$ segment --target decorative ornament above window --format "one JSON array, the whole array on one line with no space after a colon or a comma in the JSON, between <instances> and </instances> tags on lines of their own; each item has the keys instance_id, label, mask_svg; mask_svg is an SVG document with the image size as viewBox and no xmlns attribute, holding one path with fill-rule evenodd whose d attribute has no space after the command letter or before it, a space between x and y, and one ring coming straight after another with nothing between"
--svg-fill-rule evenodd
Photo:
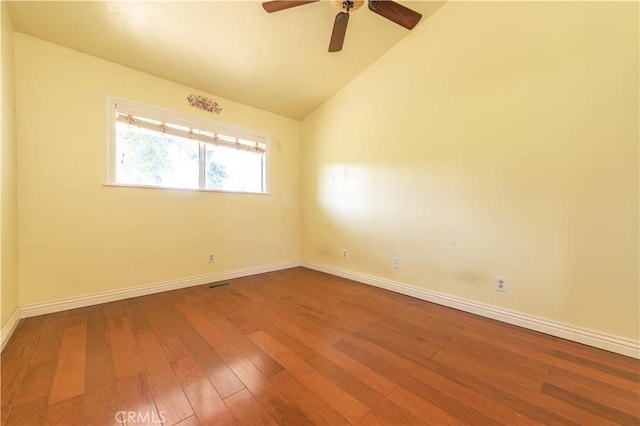
<instances>
[{"instance_id":1,"label":"decorative ornament above window","mask_svg":"<svg viewBox=\"0 0 640 426\"><path fill-rule=\"evenodd\" d=\"M187 100L190 105L196 108L206 111L214 113L219 114L222 110L218 103L207 97L198 95L190 94L192 95L187 96Z\"/></svg>"}]
</instances>

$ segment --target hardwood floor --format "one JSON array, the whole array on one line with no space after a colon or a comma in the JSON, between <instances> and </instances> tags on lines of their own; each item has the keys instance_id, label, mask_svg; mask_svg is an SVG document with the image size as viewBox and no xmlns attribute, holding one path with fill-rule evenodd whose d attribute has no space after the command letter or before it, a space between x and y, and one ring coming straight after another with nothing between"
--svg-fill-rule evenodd
<instances>
[{"instance_id":1,"label":"hardwood floor","mask_svg":"<svg viewBox=\"0 0 640 426\"><path fill-rule=\"evenodd\" d=\"M640 424L640 362L636 360L306 269L298 268L229 281L231 285L212 289L201 286L26 319L22 321L2 354L1 417L3 425L71 424L261 425L265 424L392 425L432 424L437 425L527 425L534 424L583 425Z\"/></svg>"}]
</instances>

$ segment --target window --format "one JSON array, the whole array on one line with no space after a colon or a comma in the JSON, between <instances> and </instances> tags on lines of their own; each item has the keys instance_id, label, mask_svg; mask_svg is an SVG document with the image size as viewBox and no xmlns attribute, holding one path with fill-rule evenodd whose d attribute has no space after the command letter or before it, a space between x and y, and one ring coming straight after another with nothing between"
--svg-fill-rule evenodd
<instances>
[{"instance_id":1,"label":"window","mask_svg":"<svg viewBox=\"0 0 640 426\"><path fill-rule=\"evenodd\" d=\"M170 111L121 99L110 98L108 102L109 118L109 149L108 182L115 185L263 193L267 193L266 170L267 135L249 130L237 128L211 120Z\"/></svg>"}]
</instances>

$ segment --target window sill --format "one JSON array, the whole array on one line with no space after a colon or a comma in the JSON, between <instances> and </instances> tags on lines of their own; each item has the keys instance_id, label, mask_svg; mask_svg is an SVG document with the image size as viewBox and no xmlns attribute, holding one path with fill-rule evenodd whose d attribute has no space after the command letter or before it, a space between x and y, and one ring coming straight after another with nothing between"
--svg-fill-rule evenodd
<instances>
[{"instance_id":1,"label":"window sill","mask_svg":"<svg viewBox=\"0 0 640 426\"><path fill-rule=\"evenodd\" d=\"M196 192L218 193L237 194L262 195L272 195L272 192L262 192L240 191L225 190L209 189L199 189L185 188L167 187L159 186L143 185L131 184L109 183L104 183L103 186L106 187L116 187L133 188L150 189L161 190Z\"/></svg>"}]
</instances>

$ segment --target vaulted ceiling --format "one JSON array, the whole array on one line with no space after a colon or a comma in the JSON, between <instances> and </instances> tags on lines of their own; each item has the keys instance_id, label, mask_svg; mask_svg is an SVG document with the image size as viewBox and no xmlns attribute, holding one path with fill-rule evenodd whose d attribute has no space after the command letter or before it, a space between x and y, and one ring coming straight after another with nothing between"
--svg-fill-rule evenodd
<instances>
[{"instance_id":1,"label":"vaulted ceiling","mask_svg":"<svg viewBox=\"0 0 640 426\"><path fill-rule=\"evenodd\" d=\"M329 1L323 1L268 14L257 1L122 1L9 1L8 5L15 30L48 41L207 92L296 119L302 119L411 32L369 11L365 6L351 14L343 51L329 54L327 49L335 15L339 12ZM416 29L428 23L427 17L440 7L444 2L421 1L404 2L405 6L424 14Z\"/></svg>"}]
</instances>

